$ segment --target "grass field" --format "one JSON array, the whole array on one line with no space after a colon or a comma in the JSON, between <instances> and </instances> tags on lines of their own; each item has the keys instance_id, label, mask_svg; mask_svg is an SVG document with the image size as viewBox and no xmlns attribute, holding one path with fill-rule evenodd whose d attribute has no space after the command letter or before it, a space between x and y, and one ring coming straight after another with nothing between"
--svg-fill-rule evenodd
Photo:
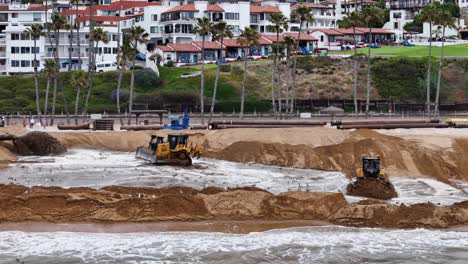
<instances>
[{"instance_id":1,"label":"grass field","mask_svg":"<svg viewBox=\"0 0 468 264\"><path fill-rule=\"evenodd\" d=\"M415 56L419 57L428 55L428 46L401 47L384 46L380 48L371 49L371 54L375 55L406 56ZM468 44L460 44L458 45L444 46L444 55L447 56L468 57ZM440 56L441 47L432 47L432 56ZM354 54L354 51L350 50L351 51L344 51L332 52L329 54ZM368 50L367 48L358 49L358 53L363 54L367 54Z\"/></svg>"}]
</instances>

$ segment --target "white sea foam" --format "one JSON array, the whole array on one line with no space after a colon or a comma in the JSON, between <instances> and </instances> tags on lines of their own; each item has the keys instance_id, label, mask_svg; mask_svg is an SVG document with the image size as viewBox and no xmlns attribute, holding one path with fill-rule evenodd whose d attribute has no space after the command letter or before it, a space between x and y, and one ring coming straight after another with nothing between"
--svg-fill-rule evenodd
<instances>
[{"instance_id":1,"label":"white sea foam","mask_svg":"<svg viewBox=\"0 0 468 264\"><path fill-rule=\"evenodd\" d=\"M52 233L0 232L0 263L9 263L3 261L17 258L21 261L33 263L37 260L61 260L63 264L70 260L87 263L286 263L359 263L363 262L412 263L428 263L453 262L466 263L468 259L468 232L438 231L421 229L411 230L393 230L362 228L328 227L293 228L246 234L234 234L190 232L136 233L118 234L58 232Z\"/></svg>"}]
</instances>

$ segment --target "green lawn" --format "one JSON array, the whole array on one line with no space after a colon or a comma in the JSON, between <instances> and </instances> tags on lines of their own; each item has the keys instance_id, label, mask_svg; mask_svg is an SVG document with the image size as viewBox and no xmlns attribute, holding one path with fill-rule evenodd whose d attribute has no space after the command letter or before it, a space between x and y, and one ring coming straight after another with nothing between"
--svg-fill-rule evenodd
<instances>
[{"instance_id":1,"label":"green lawn","mask_svg":"<svg viewBox=\"0 0 468 264\"><path fill-rule=\"evenodd\" d=\"M415 56L419 57L428 55L428 46L401 47L384 46L380 48L371 49L371 54L376 55L382 55L405 56ZM457 44L459 45L444 46L444 56L468 56L468 44ZM432 56L440 56L441 47L432 47ZM354 51L348 51L330 52L330 54L354 54ZM358 49L358 53L363 54L367 54L368 50L367 48Z\"/></svg>"}]
</instances>

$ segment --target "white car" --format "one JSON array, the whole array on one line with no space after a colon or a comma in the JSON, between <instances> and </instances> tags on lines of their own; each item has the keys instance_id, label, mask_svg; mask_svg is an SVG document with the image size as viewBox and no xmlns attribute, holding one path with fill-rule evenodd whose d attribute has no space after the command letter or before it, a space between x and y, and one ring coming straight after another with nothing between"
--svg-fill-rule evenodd
<instances>
[{"instance_id":1,"label":"white car","mask_svg":"<svg viewBox=\"0 0 468 264\"><path fill-rule=\"evenodd\" d=\"M117 70L117 64L114 62L108 61L110 62L102 62L96 63L96 72L99 73L110 71L114 71Z\"/></svg>"}]
</instances>

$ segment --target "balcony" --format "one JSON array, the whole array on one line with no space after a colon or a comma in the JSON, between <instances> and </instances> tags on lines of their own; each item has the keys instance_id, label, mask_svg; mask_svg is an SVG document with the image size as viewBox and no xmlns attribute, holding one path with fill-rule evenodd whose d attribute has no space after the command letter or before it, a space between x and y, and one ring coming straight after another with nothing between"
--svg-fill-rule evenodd
<instances>
[{"instance_id":1,"label":"balcony","mask_svg":"<svg viewBox=\"0 0 468 264\"><path fill-rule=\"evenodd\" d=\"M6 57L6 51L0 51L0 57Z\"/></svg>"},{"instance_id":2,"label":"balcony","mask_svg":"<svg viewBox=\"0 0 468 264\"><path fill-rule=\"evenodd\" d=\"M67 58L69 57L69 53L67 52L59 52L59 58ZM49 51L45 53L45 57L49 58L53 58L54 56L54 52L51 52ZM71 54L72 58L77 58L79 57L79 53L77 52L72 52ZM86 55L83 51L81 54L81 58L83 58L87 57L87 53Z\"/></svg>"}]
</instances>

